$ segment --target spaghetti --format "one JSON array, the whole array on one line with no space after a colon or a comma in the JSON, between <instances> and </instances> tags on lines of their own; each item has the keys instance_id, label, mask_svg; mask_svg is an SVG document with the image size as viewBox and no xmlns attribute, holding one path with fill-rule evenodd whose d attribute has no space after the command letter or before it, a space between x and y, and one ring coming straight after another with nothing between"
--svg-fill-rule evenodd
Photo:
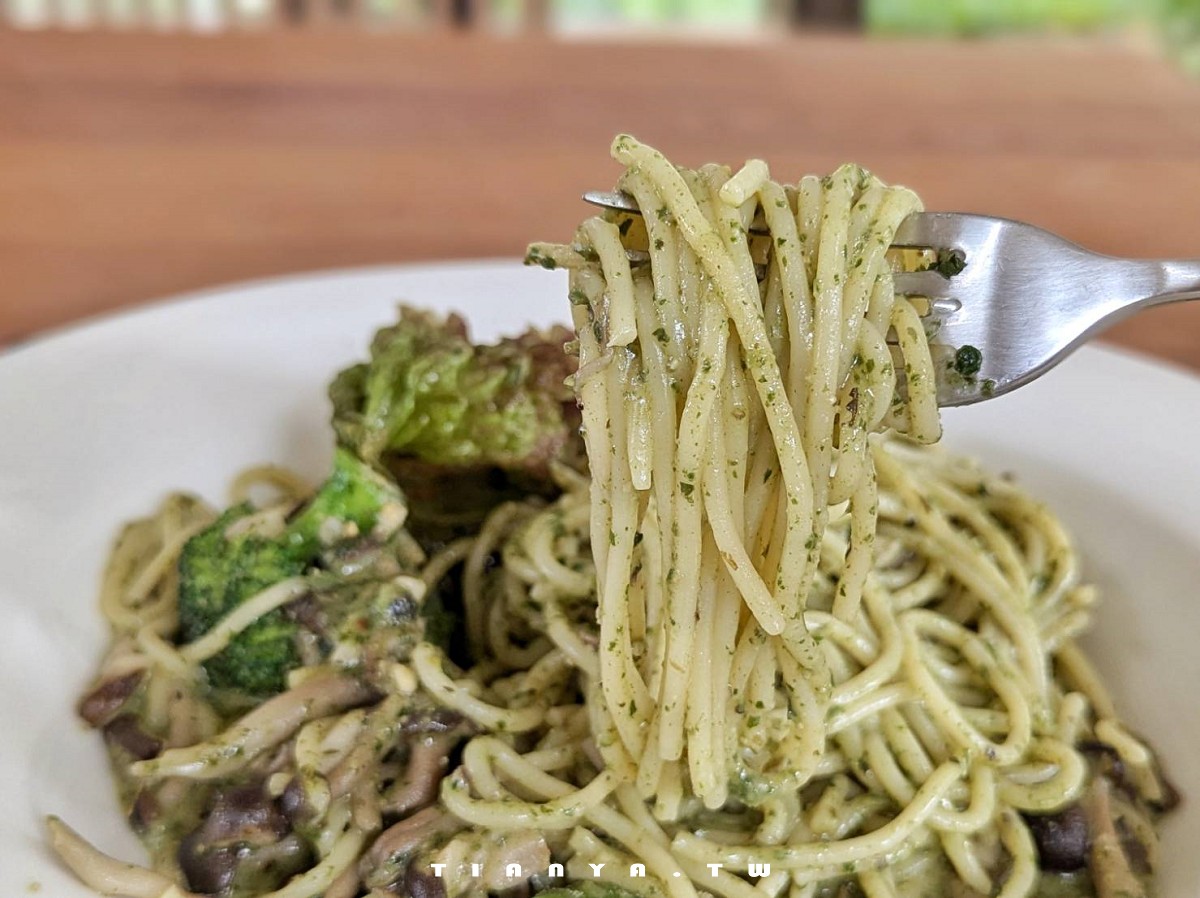
<instances>
[{"instance_id":1,"label":"spaghetti","mask_svg":"<svg viewBox=\"0 0 1200 898\"><path fill-rule=\"evenodd\" d=\"M115 638L89 702L128 683L138 725L161 743L132 760L128 744L114 753L121 782L152 851L153 871L105 858L57 820L50 825L57 851L85 882L108 893L163 898L205 891L275 898L406 894L442 898L561 887L577 898L598 878L610 895L745 898L1033 894L1052 877L1072 895L1141 890L1156 859L1153 819L1173 801L1153 754L1124 724L1077 644L1096 599L1060 522L1010 482L938 449L937 360L914 301L894 293L892 270L913 263L889 248L896 228L920 201L853 165L791 186L773 182L765 163L680 169L651 148L623 135L612 146L642 215L611 214L584 222L571 245L533 245L530 260L569 271L588 474L552 465L560 498L506 501L473 533L426 552L416 545L400 511L376 527L353 569L393 604L426 605L448 588L462 600L461 646L421 638L354 641L344 634L289 674L286 690L251 709L230 711L214 699L201 667L262 615L293 613L328 585L329 570L299 572L255 593L195 641L177 645L178 553L216 514L183 496L127 530L112 559L101 603ZM230 526L271 531L294 519L304 489L269 471L279 500ZM211 860L233 843L293 864L268 886ZM211 820L232 819L239 799L272 825L215 834ZM1084 833L1073 854L1047 836L1047 822ZM147 795L161 816L145 820Z\"/></svg>"}]
</instances>

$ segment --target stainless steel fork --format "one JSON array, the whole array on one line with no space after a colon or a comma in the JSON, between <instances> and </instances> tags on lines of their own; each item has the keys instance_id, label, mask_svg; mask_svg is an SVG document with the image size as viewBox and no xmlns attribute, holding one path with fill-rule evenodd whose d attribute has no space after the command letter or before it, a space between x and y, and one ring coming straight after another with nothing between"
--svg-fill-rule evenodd
<instances>
[{"instance_id":1,"label":"stainless steel fork","mask_svg":"<svg viewBox=\"0 0 1200 898\"><path fill-rule=\"evenodd\" d=\"M939 405L947 406L968 404L1007 393L1042 375L1090 337L1119 320L1150 306L1200 297L1200 261L1131 260L1099 255L1032 225L988 216L948 213L918 213L902 222L893 244L961 253L962 271L949 278L935 270L896 275L896 292L928 298L935 342L958 350L939 380Z\"/></svg>"},{"instance_id":2,"label":"stainless steel fork","mask_svg":"<svg viewBox=\"0 0 1200 898\"><path fill-rule=\"evenodd\" d=\"M936 212L911 214L901 225L894 240L895 246L933 249L954 266L895 275L897 293L929 299L926 326L935 344L948 348L939 360L938 399L940 406L965 405L1003 395L1039 377L1091 337L1117 321L1152 305L1200 298L1200 261L1129 260L1097 254L1027 223L980 215ZM591 203L628 212L639 211L627 194L594 192L583 197Z\"/></svg>"}]
</instances>

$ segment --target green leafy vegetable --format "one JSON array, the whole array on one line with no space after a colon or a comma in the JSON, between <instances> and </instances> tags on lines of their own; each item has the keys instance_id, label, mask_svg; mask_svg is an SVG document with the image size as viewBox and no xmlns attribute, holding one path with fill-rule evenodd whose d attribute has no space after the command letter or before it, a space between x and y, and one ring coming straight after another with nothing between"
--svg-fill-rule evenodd
<instances>
[{"instance_id":1,"label":"green leafy vegetable","mask_svg":"<svg viewBox=\"0 0 1200 898\"><path fill-rule=\"evenodd\" d=\"M534 331L487 346L472 346L463 319L453 315L443 319L427 312L402 307L398 323L378 332L372 344L370 361L340 372L329 390L334 406L333 424L341 444L351 448L364 460L377 461L386 453L398 453L438 464L466 465L486 463L505 467L546 460L562 447L570 435L563 405L574 398L564 381L571 367L561 347L567 338L566 332L539 333Z\"/></svg>"},{"instance_id":2,"label":"green leafy vegetable","mask_svg":"<svg viewBox=\"0 0 1200 898\"><path fill-rule=\"evenodd\" d=\"M396 485L390 480L349 452L340 449L335 452L334 471L308 503L289 523L287 529L288 544L299 556L313 556L320 546L320 530L327 520L336 519L353 525L359 532L366 533L374 527L381 511L390 505L403 508L404 500Z\"/></svg>"},{"instance_id":3,"label":"green leafy vegetable","mask_svg":"<svg viewBox=\"0 0 1200 898\"><path fill-rule=\"evenodd\" d=\"M409 501L412 534L430 549L478 526L490 510L502 502L535 494L553 496L557 490L548 474L552 460L583 469L586 463L579 431L579 411L568 380L576 363L563 349L571 334L563 328L528 332L490 345L472 345L464 321L455 315L445 317L401 307L398 323L378 331L372 343L370 360L341 372L330 386L334 428L340 444L368 462L381 464L397 481Z\"/></svg>"}]
</instances>

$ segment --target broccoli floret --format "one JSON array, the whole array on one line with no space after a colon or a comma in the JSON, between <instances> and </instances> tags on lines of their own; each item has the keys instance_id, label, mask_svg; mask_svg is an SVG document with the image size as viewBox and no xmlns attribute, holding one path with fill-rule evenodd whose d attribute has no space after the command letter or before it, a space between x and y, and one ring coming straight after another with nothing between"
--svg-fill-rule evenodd
<instances>
[{"instance_id":1,"label":"broccoli floret","mask_svg":"<svg viewBox=\"0 0 1200 898\"><path fill-rule=\"evenodd\" d=\"M427 543L473 528L496 503L547 490L549 462L559 459L582 469L584 454L578 432L579 414L573 391L566 382L576 363L562 348L571 334L561 327L545 332L533 331L489 345L473 345L462 318L401 308L399 322L378 332L372 343L370 361L342 371L329 388L334 408L333 424L339 443L370 463L382 463L399 483L410 502L415 536Z\"/></svg>"},{"instance_id":2,"label":"broccoli floret","mask_svg":"<svg viewBox=\"0 0 1200 898\"><path fill-rule=\"evenodd\" d=\"M285 618L280 610L276 609L243 631L226 649L206 663L205 667L211 684L217 688L235 689L252 697L266 697L285 690L287 673L300 663L295 644L295 624Z\"/></svg>"},{"instance_id":3,"label":"broccoli floret","mask_svg":"<svg viewBox=\"0 0 1200 898\"><path fill-rule=\"evenodd\" d=\"M255 510L247 502L229 509L216 522L190 539L182 551L179 564L179 638L184 643L196 640L245 600L286 578L302 574L319 561L326 521L334 519L342 523L335 536L349 528L351 537L372 532L383 510L393 505L400 512L404 499L394 485L348 452L338 451L332 475L278 536L269 538L251 531L228 536L230 526ZM299 663L296 643L297 626L280 608L266 614L232 639L227 647L204 665L213 688L236 690L258 699L283 690L287 673Z\"/></svg>"},{"instance_id":4,"label":"broccoli floret","mask_svg":"<svg viewBox=\"0 0 1200 898\"><path fill-rule=\"evenodd\" d=\"M304 572L304 560L289 551L288 545L248 534L228 538L225 531L236 521L254 511L247 502L227 510L214 524L190 539L184 547L179 560L179 635L182 642L193 642L247 598L280 581ZM285 620L279 609L265 615L233 639L227 648L207 662L205 666L213 687L237 689L252 695L271 695L283 689L286 672L298 663L293 638L295 625Z\"/></svg>"},{"instance_id":5,"label":"broccoli floret","mask_svg":"<svg viewBox=\"0 0 1200 898\"><path fill-rule=\"evenodd\" d=\"M286 535L289 548L300 557L313 557L321 548L321 529L330 518L351 524L358 533L364 534L373 529L381 512L390 506L403 510L404 500L395 484L346 450L338 449L335 454L333 472L303 509L289 522Z\"/></svg>"}]
</instances>

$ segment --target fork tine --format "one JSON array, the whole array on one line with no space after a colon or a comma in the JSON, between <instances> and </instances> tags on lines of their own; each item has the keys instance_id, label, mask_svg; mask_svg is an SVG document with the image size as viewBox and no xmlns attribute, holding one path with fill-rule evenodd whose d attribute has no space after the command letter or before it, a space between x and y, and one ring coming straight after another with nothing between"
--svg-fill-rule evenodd
<instances>
[{"instance_id":1,"label":"fork tine","mask_svg":"<svg viewBox=\"0 0 1200 898\"><path fill-rule=\"evenodd\" d=\"M941 249L976 250L988 244L994 237L998 229L1014 224L1000 218L966 213L925 212L910 214L898 228L893 242L894 246Z\"/></svg>"},{"instance_id":2,"label":"fork tine","mask_svg":"<svg viewBox=\"0 0 1200 898\"><path fill-rule=\"evenodd\" d=\"M620 191L605 192L601 191L588 191L583 194L584 201L600 207L640 214L636 201L630 194Z\"/></svg>"},{"instance_id":3,"label":"fork tine","mask_svg":"<svg viewBox=\"0 0 1200 898\"><path fill-rule=\"evenodd\" d=\"M940 273L932 270L922 271L897 273L893 275L893 280L895 292L902 295L926 297L930 299L946 298L952 295L952 282Z\"/></svg>"},{"instance_id":4,"label":"fork tine","mask_svg":"<svg viewBox=\"0 0 1200 898\"><path fill-rule=\"evenodd\" d=\"M962 245L962 221L964 216L947 213L933 213L925 212L910 214L898 227L893 240L893 245L907 247L925 247L937 249L957 248Z\"/></svg>"}]
</instances>

